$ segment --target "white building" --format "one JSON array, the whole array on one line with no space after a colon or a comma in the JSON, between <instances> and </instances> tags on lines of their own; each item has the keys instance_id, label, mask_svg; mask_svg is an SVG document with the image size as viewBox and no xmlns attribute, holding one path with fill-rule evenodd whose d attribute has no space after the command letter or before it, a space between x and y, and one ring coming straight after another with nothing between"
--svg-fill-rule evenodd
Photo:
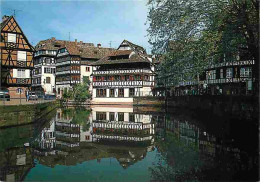
<instances>
[{"instance_id":1,"label":"white building","mask_svg":"<svg viewBox=\"0 0 260 182\"><path fill-rule=\"evenodd\" d=\"M148 96L152 95L152 88L154 85L154 66L152 58L148 55L143 47L134 44L126 40L124 40L117 49L107 56L101 59L96 62L92 63L93 67L93 81L92 85L93 87L92 102L95 104L106 104L110 103L114 104L119 103L126 103L133 104L133 97L138 96Z\"/></svg>"}]
</instances>

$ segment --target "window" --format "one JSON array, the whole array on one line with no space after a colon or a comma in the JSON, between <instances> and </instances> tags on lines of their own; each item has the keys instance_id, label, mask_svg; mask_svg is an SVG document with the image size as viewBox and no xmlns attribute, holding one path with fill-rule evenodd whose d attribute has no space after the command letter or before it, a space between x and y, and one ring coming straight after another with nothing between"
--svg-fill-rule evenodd
<instances>
[{"instance_id":1,"label":"window","mask_svg":"<svg viewBox=\"0 0 260 182\"><path fill-rule=\"evenodd\" d=\"M135 94L135 88L129 88L129 97L133 97Z\"/></svg>"},{"instance_id":2,"label":"window","mask_svg":"<svg viewBox=\"0 0 260 182\"><path fill-rule=\"evenodd\" d=\"M129 122L135 122L135 117L134 113L129 113Z\"/></svg>"},{"instance_id":3,"label":"window","mask_svg":"<svg viewBox=\"0 0 260 182\"><path fill-rule=\"evenodd\" d=\"M115 97L115 90L114 89L110 89L110 97Z\"/></svg>"},{"instance_id":4,"label":"window","mask_svg":"<svg viewBox=\"0 0 260 182\"><path fill-rule=\"evenodd\" d=\"M17 43L16 42L16 34L8 33L8 38L7 42Z\"/></svg>"},{"instance_id":5,"label":"window","mask_svg":"<svg viewBox=\"0 0 260 182\"><path fill-rule=\"evenodd\" d=\"M51 83L51 78L50 77L46 77L46 83Z\"/></svg>"},{"instance_id":6,"label":"window","mask_svg":"<svg viewBox=\"0 0 260 182\"><path fill-rule=\"evenodd\" d=\"M65 48L61 49L60 50L60 51L58 52L63 53L65 52Z\"/></svg>"},{"instance_id":7,"label":"window","mask_svg":"<svg viewBox=\"0 0 260 182\"><path fill-rule=\"evenodd\" d=\"M252 77L252 68L250 67L243 67L245 68L241 68L240 71L240 77Z\"/></svg>"},{"instance_id":8,"label":"window","mask_svg":"<svg viewBox=\"0 0 260 182\"><path fill-rule=\"evenodd\" d=\"M216 70L211 70L206 72L207 74L206 73L206 78L207 80L211 79L210 80L212 79L216 79Z\"/></svg>"},{"instance_id":9,"label":"window","mask_svg":"<svg viewBox=\"0 0 260 182\"><path fill-rule=\"evenodd\" d=\"M26 51L18 51L17 54L17 60L20 61L26 61Z\"/></svg>"},{"instance_id":10,"label":"window","mask_svg":"<svg viewBox=\"0 0 260 182\"><path fill-rule=\"evenodd\" d=\"M90 67L86 67L86 71L89 72L90 71Z\"/></svg>"},{"instance_id":11,"label":"window","mask_svg":"<svg viewBox=\"0 0 260 182\"><path fill-rule=\"evenodd\" d=\"M118 114L118 121L124 121L124 113L120 112Z\"/></svg>"},{"instance_id":12,"label":"window","mask_svg":"<svg viewBox=\"0 0 260 182\"><path fill-rule=\"evenodd\" d=\"M106 89L97 89L96 96L97 97L106 97Z\"/></svg>"},{"instance_id":13,"label":"window","mask_svg":"<svg viewBox=\"0 0 260 182\"><path fill-rule=\"evenodd\" d=\"M25 76L25 70L23 69L18 69L17 72L17 78L24 78Z\"/></svg>"},{"instance_id":14,"label":"window","mask_svg":"<svg viewBox=\"0 0 260 182\"><path fill-rule=\"evenodd\" d=\"M51 73L55 74L56 71L55 68L51 68Z\"/></svg>"},{"instance_id":15,"label":"window","mask_svg":"<svg viewBox=\"0 0 260 182\"><path fill-rule=\"evenodd\" d=\"M111 121L115 121L115 113L114 112L110 112L109 115L109 120Z\"/></svg>"},{"instance_id":16,"label":"window","mask_svg":"<svg viewBox=\"0 0 260 182\"><path fill-rule=\"evenodd\" d=\"M223 69L220 69L220 78L224 78Z\"/></svg>"},{"instance_id":17,"label":"window","mask_svg":"<svg viewBox=\"0 0 260 182\"><path fill-rule=\"evenodd\" d=\"M51 68L44 68L44 73L51 73Z\"/></svg>"},{"instance_id":18,"label":"window","mask_svg":"<svg viewBox=\"0 0 260 182\"><path fill-rule=\"evenodd\" d=\"M233 68L227 68L226 73L226 78L232 78L233 76Z\"/></svg>"},{"instance_id":19,"label":"window","mask_svg":"<svg viewBox=\"0 0 260 182\"><path fill-rule=\"evenodd\" d=\"M106 120L106 112L96 112L96 120Z\"/></svg>"},{"instance_id":20,"label":"window","mask_svg":"<svg viewBox=\"0 0 260 182\"><path fill-rule=\"evenodd\" d=\"M119 97L124 97L124 89L122 88L117 89L119 90L118 98Z\"/></svg>"},{"instance_id":21,"label":"window","mask_svg":"<svg viewBox=\"0 0 260 182\"><path fill-rule=\"evenodd\" d=\"M89 140L90 138L89 134L88 136L87 134L85 137L85 140Z\"/></svg>"},{"instance_id":22,"label":"window","mask_svg":"<svg viewBox=\"0 0 260 182\"><path fill-rule=\"evenodd\" d=\"M23 93L23 89L22 88L18 88L17 90L16 88L16 93L20 94L21 93L22 94Z\"/></svg>"}]
</instances>

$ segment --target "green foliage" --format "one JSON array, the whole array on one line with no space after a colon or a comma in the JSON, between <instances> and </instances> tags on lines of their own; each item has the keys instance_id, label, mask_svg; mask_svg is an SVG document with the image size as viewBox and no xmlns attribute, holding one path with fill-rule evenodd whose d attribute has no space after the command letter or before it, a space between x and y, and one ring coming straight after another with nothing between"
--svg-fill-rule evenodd
<instances>
[{"instance_id":1,"label":"green foliage","mask_svg":"<svg viewBox=\"0 0 260 182\"><path fill-rule=\"evenodd\" d=\"M89 90L90 81L88 77L83 77L83 83L75 85L72 89L67 90L66 88L63 93L63 98L67 100L69 99L73 99L78 102L83 102L87 100L87 99L91 97Z\"/></svg>"},{"instance_id":2,"label":"green foliage","mask_svg":"<svg viewBox=\"0 0 260 182\"><path fill-rule=\"evenodd\" d=\"M83 77L83 83L81 84L77 84L73 89L74 94L73 94L75 101L82 102L86 101L87 99L91 97L90 93L89 92L89 88L90 82L88 77Z\"/></svg>"},{"instance_id":3,"label":"green foliage","mask_svg":"<svg viewBox=\"0 0 260 182\"><path fill-rule=\"evenodd\" d=\"M89 118L91 112L90 110L86 110L86 108L82 107L79 107L75 108L68 108L63 110L63 114L65 118L72 118L72 119L71 123L76 124L78 124L82 126L83 127L83 131L87 131L89 128L90 127Z\"/></svg>"},{"instance_id":4,"label":"green foliage","mask_svg":"<svg viewBox=\"0 0 260 182\"><path fill-rule=\"evenodd\" d=\"M181 81L192 80L196 80L205 67L216 62L225 61L235 61L239 53L240 59L254 59L257 65L259 57L258 48L259 33L258 28L259 24L258 20L259 10L257 0L189 0L185 1L177 0L150 0L148 3L149 8L148 21L149 24L148 33L150 37L149 41L153 47L153 53L163 55L163 62L160 66L159 77L165 82L165 77L175 84Z\"/></svg>"}]
</instances>

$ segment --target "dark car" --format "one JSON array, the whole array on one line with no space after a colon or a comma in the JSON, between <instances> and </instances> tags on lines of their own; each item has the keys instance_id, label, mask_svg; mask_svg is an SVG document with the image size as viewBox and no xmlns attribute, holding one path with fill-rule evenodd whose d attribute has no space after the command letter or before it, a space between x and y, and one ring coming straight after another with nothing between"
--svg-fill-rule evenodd
<instances>
[{"instance_id":1,"label":"dark car","mask_svg":"<svg viewBox=\"0 0 260 182\"><path fill-rule=\"evenodd\" d=\"M45 100L55 100L57 98L55 97L57 96L53 95L46 94L44 97Z\"/></svg>"},{"instance_id":2,"label":"dark car","mask_svg":"<svg viewBox=\"0 0 260 182\"><path fill-rule=\"evenodd\" d=\"M10 101L10 97L9 90L5 88L1 88L0 91L0 100Z\"/></svg>"}]
</instances>

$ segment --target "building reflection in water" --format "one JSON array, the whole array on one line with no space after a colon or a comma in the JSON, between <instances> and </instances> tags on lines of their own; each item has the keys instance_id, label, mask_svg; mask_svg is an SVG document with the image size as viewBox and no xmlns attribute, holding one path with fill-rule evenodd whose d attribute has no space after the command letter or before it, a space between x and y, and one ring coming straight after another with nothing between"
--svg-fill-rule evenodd
<instances>
[{"instance_id":1,"label":"building reflection in water","mask_svg":"<svg viewBox=\"0 0 260 182\"><path fill-rule=\"evenodd\" d=\"M34 148L35 156L39 161L42 164L53 167L58 164L69 165L74 165L78 163L90 160L97 159L98 163L102 161L101 159L111 157L116 158L122 167L125 168L144 158L147 152L154 150L154 125L156 124L151 123L152 119L152 115L133 113L133 108L105 107L94 107L90 110L69 108L64 110L58 108L56 117L44 128L34 142L38 146ZM88 113L86 117L77 119L78 115L82 116L82 113Z\"/></svg>"},{"instance_id":2,"label":"building reflection in water","mask_svg":"<svg viewBox=\"0 0 260 182\"><path fill-rule=\"evenodd\" d=\"M175 172L181 173L179 180L185 179L195 167L197 171L206 167L214 169L214 173L222 175L223 171L221 167L226 165L229 169L233 161L238 161L242 158L240 150L231 146L221 144L220 140L206 131L202 126L193 121L186 119L179 119L180 115L167 115L163 112L140 107L136 108L131 107L107 106L96 106L91 108L73 108L57 109L56 116L44 125L36 137L31 134L34 132L24 132L29 134L25 139L7 147L0 151L0 180L17 180L15 181L23 180L29 170L35 166L34 159L43 165L48 166L53 168L57 165L74 166L85 161L96 160L98 164L102 164L102 160L107 158L116 159L121 166L125 169L143 160L147 155L147 153L152 151L161 156L163 162L149 167L152 172L152 180L175 180L171 178L159 178L166 176L174 176ZM162 169L166 169L165 164L170 165L175 170L173 174L167 169L165 174L158 173ZM223 156L233 156L234 160L221 162L217 161ZM251 164L243 163L236 165L240 167L238 171L245 168ZM219 168L215 168L203 162L213 163L214 159ZM6 129L2 133L10 136ZM201 179L192 177L186 179ZM16 139L21 137L14 135ZM1 136L2 139L7 136ZM32 142L29 138L33 138Z\"/></svg>"}]
</instances>

